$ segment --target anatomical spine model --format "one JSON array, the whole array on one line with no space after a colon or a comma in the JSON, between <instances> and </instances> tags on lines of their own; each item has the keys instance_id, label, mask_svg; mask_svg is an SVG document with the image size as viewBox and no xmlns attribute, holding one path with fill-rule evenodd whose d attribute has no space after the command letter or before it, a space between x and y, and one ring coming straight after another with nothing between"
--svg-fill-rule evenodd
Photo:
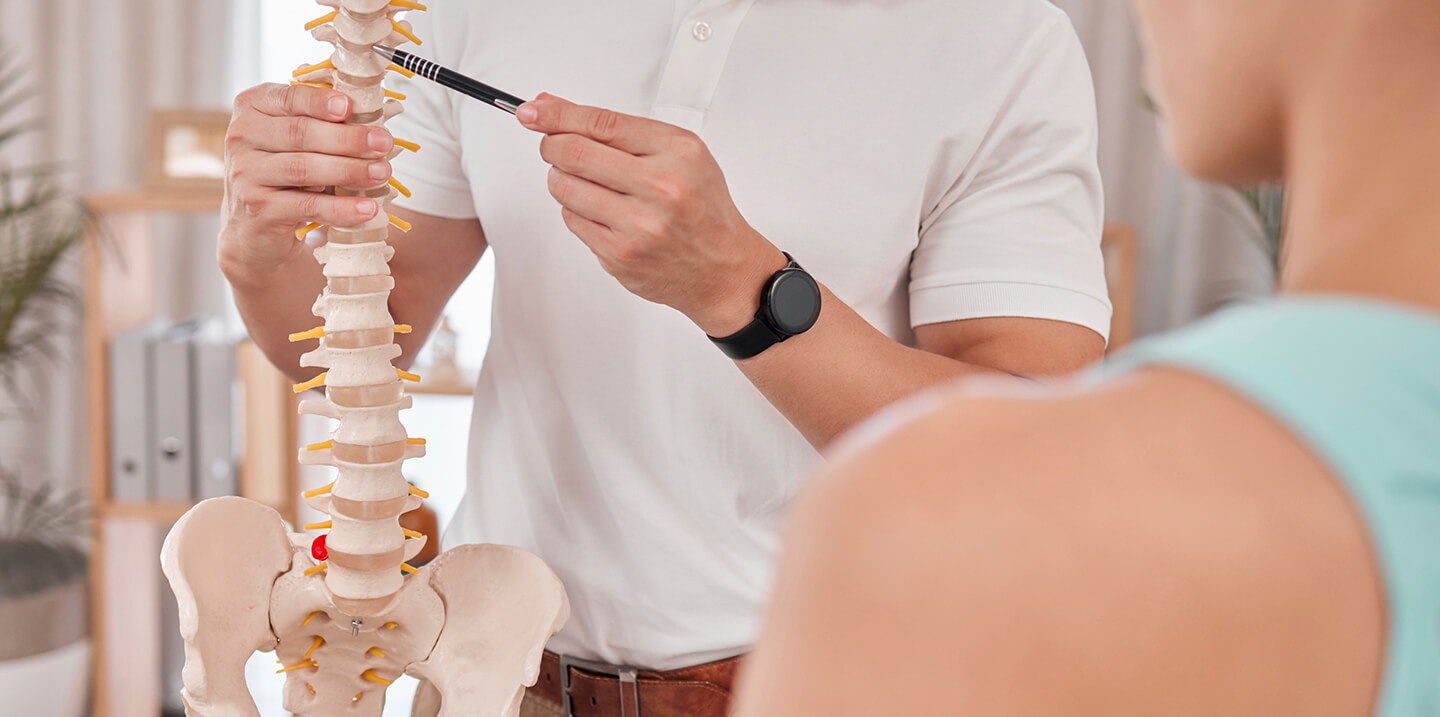
<instances>
[{"instance_id":1,"label":"anatomical spine model","mask_svg":"<svg viewBox=\"0 0 1440 717\"><path fill-rule=\"evenodd\" d=\"M291 340L319 340L318 348L302 356L301 365L327 369L295 392L324 386L326 399L302 401L299 411L338 420L331 439L301 450L301 463L335 467L335 482L305 494L307 504L331 518L304 528L327 532L313 537L291 533L274 509L236 497L202 502L180 519L165 541L161 562L179 603L186 658L183 693L188 714L215 717L259 715L245 685L244 665L255 651L275 651L286 678L285 709L318 717L380 715L386 686L403 672L431 681L442 695L442 716L514 717L526 688L535 681L544 644L568 618L568 602L559 580L537 557L516 548L490 545L460 545L418 571L405 562L421 551L427 537L400 527L399 516L418 507L425 495L402 477L402 462L424 454L424 441L408 437L398 413L412 405L401 380L419 380L391 365L401 352L392 337L410 330L390 317L389 225L409 229L385 210L405 187L394 181L378 190L336 187L336 195L373 197L381 206L376 218L359 226L328 228L327 244L314 250L328 283L312 309L324 324ZM397 12L425 8L409 0L317 0L334 10L306 26L315 37L336 47L330 60L296 71L297 82L335 88L352 98L351 124L378 126L400 112L400 96L382 88L384 73L401 70L372 50L373 45L419 42ZM391 155L419 148L399 139ZM297 232L300 237L319 227L311 224Z\"/></svg>"}]
</instances>

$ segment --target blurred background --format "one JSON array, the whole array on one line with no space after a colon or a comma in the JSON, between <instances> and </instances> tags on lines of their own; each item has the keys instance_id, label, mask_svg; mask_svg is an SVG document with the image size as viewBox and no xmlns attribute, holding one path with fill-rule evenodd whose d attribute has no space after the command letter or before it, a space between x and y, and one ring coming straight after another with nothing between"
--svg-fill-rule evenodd
<instances>
[{"instance_id":1,"label":"blurred background","mask_svg":"<svg viewBox=\"0 0 1440 717\"><path fill-rule=\"evenodd\" d=\"M178 713L179 669L172 600L158 573L158 547L170 525L194 499L235 492L269 503L291 520L306 520L295 493L325 480L293 465L295 444L325 433L325 425L295 418L287 382L247 346L225 283L214 263L221 165L218 148L234 94L261 81L285 82L294 67L315 62L328 52L299 28L322 11L303 0L0 0L0 228L0 502L0 703L17 715L138 715ZM1273 284L1281 189L1206 186L1183 177L1166 161L1157 110L1144 84L1141 53L1127 0L1059 0L1085 44L1096 82L1107 212L1106 254L1116 308L1115 343L1182 325L1229 302L1267 293ZM488 257L447 308L448 331L436 337L417 361L427 380L406 420L412 434L429 438L429 457L406 466L413 482L432 493L429 530L443 529L463 487L471 385L488 343L492 265ZM268 659L255 663L254 685L266 715L279 714L278 681ZM116 407L148 402L149 418ZM392 688L390 715L409 700Z\"/></svg>"}]
</instances>

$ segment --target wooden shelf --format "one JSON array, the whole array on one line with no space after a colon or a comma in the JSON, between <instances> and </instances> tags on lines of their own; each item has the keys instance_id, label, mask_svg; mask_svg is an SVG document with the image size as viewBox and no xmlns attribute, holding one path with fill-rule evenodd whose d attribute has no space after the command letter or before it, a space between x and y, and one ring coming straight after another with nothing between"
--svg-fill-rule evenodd
<instances>
[{"instance_id":1,"label":"wooden shelf","mask_svg":"<svg viewBox=\"0 0 1440 717\"><path fill-rule=\"evenodd\" d=\"M116 502L110 494L108 348L111 339L122 332L148 324L160 312L155 291L154 213L217 214L222 197L212 192L142 190L88 197L87 205L96 218L85 243L84 339L87 385L90 502L94 508L90 562L90 610L93 644L92 717L123 717L158 713L160 642L158 600L172 598L161 587L157 528L173 524L192 506L188 503ZM241 495L269 506L294 520L298 480L295 399L284 376L248 341L237 348L236 369L243 396L243 433L246 447L239 470Z\"/></svg>"},{"instance_id":2,"label":"wooden shelf","mask_svg":"<svg viewBox=\"0 0 1440 717\"><path fill-rule=\"evenodd\" d=\"M436 381L424 380L417 384L409 384L405 387L408 393L420 395L469 396L473 395L478 372L470 370L464 370L457 381Z\"/></svg>"},{"instance_id":3,"label":"wooden shelf","mask_svg":"<svg viewBox=\"0 0 1440 717\"><path fill-rule=\"evenodd\" d=\"M208 192L189 192L146 190L136 191L90 196L86 201L91 211L96 213L117 212L169 212L192 213L212 213L220 211L223 196Z\"/></svg>"},{"instance_id":4,"label":"wooden shelf","mask_svg":"<svg viewBox=\"0 0 1440 717\"><path fill-rule=\"evenodd\" d=\"M161 523L172 523L176 521L193 506L189 504L143 503L112 503L100 505L97 514L104 518L125 518L145 520Z\"/></svg>"}]
</instances>

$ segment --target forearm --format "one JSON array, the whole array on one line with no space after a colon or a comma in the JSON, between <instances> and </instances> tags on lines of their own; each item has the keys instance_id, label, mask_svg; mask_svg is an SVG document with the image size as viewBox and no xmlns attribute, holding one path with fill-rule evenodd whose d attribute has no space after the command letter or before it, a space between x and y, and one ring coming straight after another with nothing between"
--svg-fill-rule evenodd
<instances>
[{"instance_id":1,"label":"forearm","mask_svg":"<svg viewBox=\"0 0 1440 717\"><path fill-rule=\"evenodd\" d=\"M544 95L516 112L521 124L543 134L540 155L551 167L547 188L560 205L566 226L595 253L602 266L634 294L681 311L709 336L730 336L754 320L760 288L789 263L783 252L747 223L736 206L717 162L702 140L692 132L644 118L626 116ZM1072 371L1101 356L1105 341L1098 332L1077 324L1022 317L987 317L917 327L915 349L893 342L822 286L822 309L816 326L738 366L814 446L821 447L884 406L929 386L982 370L1031 375Z\"/></svg>"},{"instance_id":2,"label":"forearm","mask_svg":"<svg viewBox=\"0 0 1440 717\"><path fill-rule=\"evenodd\" d=\"M397 285L389 297L389 310L396 323L411 325L411 332L394 336L403 353L394 361L397 367L408 369L436 324L449 297L478 261L486 246L478 222L438 219L395 208L394 213L411 221L423 239L392 230L389 240L396 253L389 266ZM301 382L321 372L318 368L301 368L299 362L301 354L314 348L313 342L290 343L288 335L313 329L322 321L310 311L326 283L322 269L308 246L299 242L279 266L266 270L255 270L220 251L219 264L232 286L236 304L252 338L276 367ZM443 264L434 261L436 255L446 255L451 259Z\"/></svg>"},{"instance_id":3,"label":"forearm","mask_svg":"<svg viewBox=\"0 0 1440 717\"><path fill-rule=\"evenodd\" d=\"M218 258L220 266L231 286L235 302L251 338L275 366L298 381L314 376L321 369L299 367L301 353L314 348L313 342L290 343L289 334L313 329L320 321L311 313L311 307L325 284L321 268L314 259L312 249L298 241L294 249L282 264L264 271L248 267L241 261L226 255L223 248Z\"/></svg>"},{"instance_id":4,"label":"forearm","mask_svg":"<svg viewBox=\"0 0 1440 717\"><path fill-rule=\"evenodd\" d=\"M821 449L842 433L893 402L931 386L990 369L903 345L882 334L822 285L822 310L816 325L806 333L776 345L754 358L735 363L811 444Z\"/></svg>"}]
</instances>

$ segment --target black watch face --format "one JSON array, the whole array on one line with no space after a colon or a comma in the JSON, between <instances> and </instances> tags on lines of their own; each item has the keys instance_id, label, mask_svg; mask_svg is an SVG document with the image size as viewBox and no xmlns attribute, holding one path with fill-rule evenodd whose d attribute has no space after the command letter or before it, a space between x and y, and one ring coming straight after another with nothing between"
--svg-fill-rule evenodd
<instances>
[{"instance_id":1,"label":"black watch face","mask_svg":"<svg viewBox=\"0 0 1440 717\"><path fill-rule=\"evenodd\" d=\"M793 270L783 272L776 280L771 289L768 305L768 314L775 328L788 335L796 335L809 330L817 321L821 306L821 296L818 286L812 277L803 271Z\"/></svg>"}]
</instances>

